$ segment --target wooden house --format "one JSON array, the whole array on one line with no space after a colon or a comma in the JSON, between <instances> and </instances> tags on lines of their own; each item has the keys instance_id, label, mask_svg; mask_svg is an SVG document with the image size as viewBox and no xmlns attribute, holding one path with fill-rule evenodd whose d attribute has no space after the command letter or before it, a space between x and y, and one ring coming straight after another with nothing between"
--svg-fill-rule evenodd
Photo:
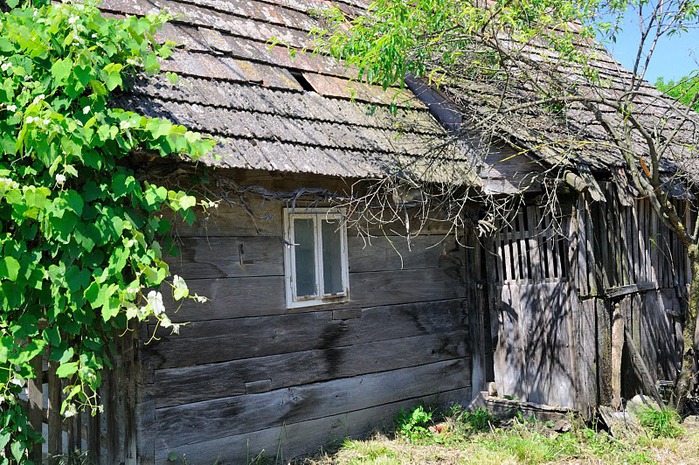
<instances>
[{"instance_id":1,"label":"wooden house","mask_svg":"<svg viewBox=\"0 0 699 465\"><path fill-rule=\"evenodd\" d=\"M166 464L186 456L187 464L246 463L261 454L282 460L314 451L322 445L390 424L399 409L419 404L467 403L493 380L499 393L528 401L585 409L612 402L612 395L631 395L639 387L637 364L629 362L628 345L633 343L655 381L675 378L688 273L684 253L652 213L646 201L633 197L613 155L591 152L565 167L571 185L561 189L561 210L548 211L537 202L552 155L531 150L520 156L521 146L534 146L546 134L523 133L515 115L502 123L501 140L479 169L462 146L443 142L461 121L448 102L456 96L432 91L416 81L408 82L412 91L381 88L353 81L353 72L330 58L305 51L313 46L307 34L315 23L311 13L323 0L103 0L102 9L112 15L142 15L163 7L175 15L160 37L182 44L162 67L181 76L175 85L163 77L139 78L118 103L149 115L164 117L218 138L217 155L197 162L142 163L141 175L192 189L220 202L191 227L177 226L176 237L182 253L170 259L172 272L185 278L192 290L211 299L205 304L186 303L172 318L185 323L178 335L159 331L156 340L146 343L154 328L147 327L120 342L121 354L102 391L106 412L97 418L75 417L68 428L72 447L90 449L104 463ZM420 216L411 207L420 194L394 182L396 171L431 185L448 183L504 195L519 191L523 182L529 183L523 208L487 238L478 238L473 228L454 229L451 222L409 220ZM353 210L347 199L372 193L376 185L396 192L377 209ZM622 320L630 337L620 350L613 335ZM361 14L362 0L342 0L340 7ZM297 50L293 59L286 49L268 45L273 37ZM630 373L619 387L611 365ZM52 441L48 453L61 453L61 441ZM426 153L440 153L425 164ZM467 208L477 217L478 204Z\"/></svg>"}]
</instances>

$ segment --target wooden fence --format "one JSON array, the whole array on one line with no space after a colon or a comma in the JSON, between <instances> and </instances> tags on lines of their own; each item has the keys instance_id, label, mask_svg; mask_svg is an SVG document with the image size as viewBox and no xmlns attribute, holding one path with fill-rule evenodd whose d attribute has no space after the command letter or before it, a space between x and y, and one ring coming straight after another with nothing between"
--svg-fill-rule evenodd
<instances>
[{"instance_id":1,"label":"wooden fence","mask_svg":"<svg viewBox=\"0 0 699 465\"><path fill-rule=\"evenodd\" d=\"M44 441L30 450L30 458L35 464L46 463L50 464L69 463L112 464L135 463L136 451L136 391L138 387L134 377L139 371L136 361L138 339L133 332L129 332L117 341L118 353L111 368L103 372L103 384L98 393L103 410L94 414L88 411L69 416L61 414L61 404L65 396L63 392L66 382L56 375L57 363L48 361L46 356L35 358L34 368L41 376L29 381L27 388L27 399L30 422L34 430L42 432Z\"/></svg>"}]
</instances>

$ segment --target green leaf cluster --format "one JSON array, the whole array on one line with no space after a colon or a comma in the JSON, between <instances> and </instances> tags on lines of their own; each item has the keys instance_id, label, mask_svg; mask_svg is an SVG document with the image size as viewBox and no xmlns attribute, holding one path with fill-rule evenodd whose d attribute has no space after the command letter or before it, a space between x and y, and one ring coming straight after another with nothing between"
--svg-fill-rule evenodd
<instances>
[{"instance_id":1,"label":"green leaf cluster","mask_svg":"<svg viewBox=\"0 0 699 465\"><path fill-rule=\"evenodd\" d=\"M456 69L461 76L475 75L496 76L503 71L503 62L513 58L504 53L503 40L524 44L535 42L556 52L571 62L585 62L586 52L575 46L576 42L594 36L593 20L599 12L601 0L566 1L560 0L495 0L484 5L480 2L466 2L459 0L374 0L365 16L349 17L336 6L320 12L325 26L311 31L316 37L315 49L324 51L353 65L357 70L359 79L387 87L402 84L405 75L426 76L434 79L453 75Z\"/></svg>"},{"instance_id":2,"label":"green leaf cluster","mask_svg":"<svg viewBox=\"0 0 699 465\"><path fill-rule=\"evenodd\" d=\"M123 88L130 75L158 72L160 59L171 55L171 47L154 42L154 34L167 18L163 14L119 19L105 18L91 1L14 8L0 16L0 463L26 462L26 449L39 437L29 427L18 396L29 378L42 375L32 371L31 360L44 355L58 365L57 375L67 380L63 412L68 416L83 407L97 408L101 372L108 365L116 337L130 327L130 321L152 319L161 325L178 329L167 317L159 288L170 275L158 238L168 233L172 215L193 222L194 196L138 180L128 160L135 150L162 155L181 153L195 160L210 150L214 143L167 121L145 117L110 105L110 94ZM183 279L176 277L171 284L176 301L190 296Z\"/></svg>"},{"instance_id":3,"label":"green leaf cluster","mask_svg":"<svg viewBox=\"0 0 699 465\"><path fill-rule=\"evenodd\" d=\"M685 76L676 81L672 80L665 82L664 78L660 77L656 82L655 85L658 89L682 103L690 107L695 111L699 111L699 74L694 73L687 76Z\"/></svg>"}]
</instances>

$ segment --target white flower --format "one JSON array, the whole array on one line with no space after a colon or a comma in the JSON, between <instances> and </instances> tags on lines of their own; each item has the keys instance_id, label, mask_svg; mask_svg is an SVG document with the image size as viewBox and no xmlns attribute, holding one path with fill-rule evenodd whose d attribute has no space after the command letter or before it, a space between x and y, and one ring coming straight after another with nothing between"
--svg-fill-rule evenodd
<instances>
[{"instance_id":1,"label":"white flower","mask_svg":"<svg viewBox=\"0 0 699 465\"><path fill-rule=\"evenodd\" d=\"M39 95L33 99L33 103L35 104L39 102L40 101L45 99L45 95L43 94L41 94Z\"/></svg>"},{"instance_id":2,"label":"white flower","mask_svg":"<svg viewBox=\"0 0 699 465\"><path fill-rule=\"evenodd\" d=\"M77 410L76 406L72 403L68 404L65 410L63 415L67 418L73 417L77 414Z\"/></svg>"},{"instance_id":3,"label":"white flower","mask_svg":"<svg viewBox=\"0 0 699 465\"><path fill-rule=\"evenodd\" d=\"M46 125L50 124L51 120L49 119L44 119L43 122L44 125Z\"/></svg>"},{"instance_id":4,"label":"white flower","mask_svg":"<svg viewBox=\"0 0 699 465\"><path fill-rule=\"evenodd\" d=\"M1 68L3 72L8 71L6 70L12 66L12 64L8 62L6 63L2 63L4 64L0 65L0 70Z\"/></svg>"},{"instance_id":5,"label":"white flower","mask_svg":"<svg viewBox=\"0 0 699 465\"><path fill-rule=\"evenodd\" d=\"M175 288L182 289L187 289L187 286L185 280L181 277L177 275L173 275L173 285Z\"/></svg>"},{"instance_id":6,"label":"white flower","mask_svg":"<svg viewBox=\"0 0 699 465\"><path fill-rule=\"evenodd\" d=\"M172 327L172 333L175 334L179 334L180 329L180 325L178 324L173 324Z\"/></svg>"},{"instance_id":7,"label":"white flower","mask_svg":"<svg viewBox=\"0 0 699 465\"><path fill-rule=\"evenodd\" d=\"M73 15L74 16L70 16L68 20L68 23L72 25L76 23L77 22L79 18L77 16Z\"/></svg>"},{"instance_id":8,"label":"white flower","mask_svg":"<svg viewBox=\"0 0 699 465\"><path fill-rule=\"evenodd\" d=\"M55 179L57 184L62 185L66 182L66 177L64 174L58 173L57 175L56 173Z\"/></svg>"},{"instance_id":9,"label":"white flower","mask_svg":"<svg viewBox=\"0 0 699 465\"><path fill-rule=\"evenodd\" d=\"M90 111L90 106L85 106L82 110L83 114L88 114Z\"/></svg>"},{"instance_id":10,"label":"white flower","mask_svg":"<svg viewBox=\"0 0 699 465\"><path fill-rule=\"evenodd\" d=\"M155 315L159 315L165 311L165 309L161 293L151 290L148 295L147 298L148 305L152 308Z\"/></svg>"},{"instance_id":11,"label":"white flower","mask_svg":"<svg viewBox=\"0 0 699 465\"><path fill-rule=\"evenodd\" d=\"M7 107L6 107L8 111L15 112L17 109L16 105L12 104L11 105L7 105Z\"/></svg>"},{"instance_id":12,"label":"white flower","mask_svg":"<svg viewBox=\"0 0 699 465\"><path fill-rule=\"evenodd\" d=\"M39 119L38 117L28 116L25 121L27 125L28 124L31 124L38 120Z\"/></svg>"},{"instance_id":13,"label":"white flower","mask_svg":"<svg viewBox=\"0 0 699 465\"><path fill-rule=\"evenodd\" d=\"M193 298L196 302L201 303L206 303L208 300L208 298L204 296L199 296L198 294L194 294Z\"/></svg>"}]
</instances>

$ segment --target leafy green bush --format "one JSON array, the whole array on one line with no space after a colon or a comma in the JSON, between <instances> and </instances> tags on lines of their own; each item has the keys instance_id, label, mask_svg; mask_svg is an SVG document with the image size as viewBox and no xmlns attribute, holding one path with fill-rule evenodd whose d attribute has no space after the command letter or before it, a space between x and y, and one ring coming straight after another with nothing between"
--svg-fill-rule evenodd
<instances>
[{"instance_id":1,"label":"leafy green bush","mask_svg":"<svg viewBox=\"0 0 699 465\"><path fill-rule=\"evenodd\" d=\"M422 405L410 410L401 409L397 415L395 421L397 434L404 437L413 442L423 439L431 435L428 429L429 424L432 420L432 412L427 411Z\"/></svg>"},{"instance_id":2,"label":"leafy green bush","mask_svg":"<svg viewBox=\"0 0 699 465\"><path fill-rule=\"evenodd\" d=\"M158 72L160 59L171 55L170 46L156 43L153 36L168 17L162 14L121 19L105 18L92 1L52 4L44 0L26 1L18 8L18 0L9 0L10 11L0 14L0 400L0 463L28 463L27 449L41 437L28 426L27 415L18 397L29 379L42 375L32 369L32 360L47 355L66 385L62 414L69 416L84 408L98 409L102 369L110 365L115 339L138 321L148 320L177 332L178 328L165 311L161 287L171 290L175 301L191 297L183 279L170 276L161 240L171 230L168 217L180 217L191 224L196 200L191 194L138 180L128 158L135 151L164 156L180 152L195 160L213 147L213 142L165 120L146 117L111 106L110 93L122 89L129 75Z\"/></svg>"}]
</instances>

